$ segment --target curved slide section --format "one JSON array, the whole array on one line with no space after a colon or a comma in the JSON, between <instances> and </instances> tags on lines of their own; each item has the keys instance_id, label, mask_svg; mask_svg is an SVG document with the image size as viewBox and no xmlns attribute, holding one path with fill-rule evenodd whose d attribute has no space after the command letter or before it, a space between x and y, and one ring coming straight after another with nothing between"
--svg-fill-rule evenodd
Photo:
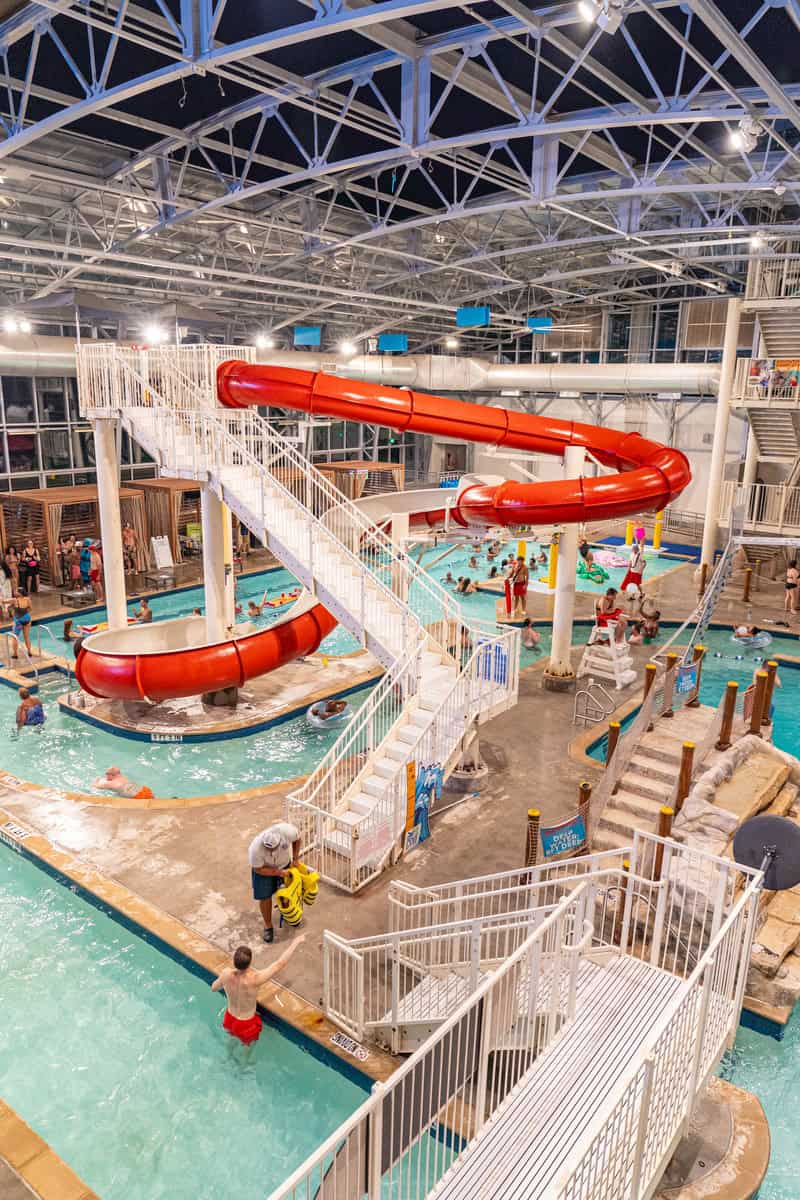
<instances>
[{"instance_id":1,"label":"curved slide section","mask_svg":"<svg viewBox=\"0 0 800 1200\"><path fill-rule=\"evenodd\" d=\"M359 382L316 372L231 360L220 364L216 378L220 403L229 408L272 405L340 419L387 426L396 430L449 436L498 447L562 456L568 446L583 446L598 462L615 470L617 475L560 481L487 483L474 480L461 490L449 517L464 526L570 523L630 516L646 510L658 511L678 496L692 479L688 461L681 452L635 434L478 404L399 388Z\"/></svg>"},{"instance_id":2,"label":"curved slide section","mask_svg":"<svg viewBox=\"0 0 800 1200\"><path fill-rule=\"evenodd\" d=\"M82 689L95 696L114 699L160 701L241 686L248 680L277 669L299 657L313 653L337 624L336 619L308 593L270 627L219 643L205 643L205 619L201 616L178 618L147 625L134 625L125 630L106 630L85 639L76 663L76 676Z\"/></svg>"}]
</instances>

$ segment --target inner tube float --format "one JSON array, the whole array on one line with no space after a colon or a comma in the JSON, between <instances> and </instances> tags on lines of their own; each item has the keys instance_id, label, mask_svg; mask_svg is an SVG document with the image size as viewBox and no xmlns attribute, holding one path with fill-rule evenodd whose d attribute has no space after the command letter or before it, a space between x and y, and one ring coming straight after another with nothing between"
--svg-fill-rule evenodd
<instances>
[{"instance_id":1,"label":"inner tube float","mask_svg":"<svg viewBox=\"0 0 800 1200\"><path fill-rule=\"evenodd\" d=\"M578 563L577 568L577 576L580 578L586 578L595 583L602 583L608 580L609 576L607 571L596 562L591 567L587 567L585 561L581 559Z\"/></svg>"},{"instance_id":2,"label":"inner tube float","mask_svg":"<svg viewBox=\"0 0 800 1200\"><path fill-rule=\"evenodd\" d=\"M352 719L353 711L347 702L342 711L326 718L323 714L327 702L323 700L312 704L306 712L306 720L313 728L321 730L342 726L346 724Z\"/></svg>"},{"instance_id":3,"label":"inner tube float","mask_svg":"<svg viewBox=\"0 0 800 1200\"><path fill-rule=\"evenodd\" d=\"M763 630L751 637L738 637L735 633L731 635L731 641L740 646L751 647L763 647L769 645L772 640L772 635L768 632Z\"/></svg>"},{"instance_id":4,"label":"inner tube float","mask_svg":"<svg viewBox=\"0 0 800 1200\"><path fill-rule=\"evenodd\" d=\"M276 608L283 607L293 602L298 599L302 590L298 588L290 592L283 593L277 597L270 599L265 602L265 606L269 608Z\"/></svg>"},{"instance_id":5,"label":"inner tube float","mask_svg":"<svg viewBox=\"0 0 800 1200\"><path fill-rule=\"evenodd\" d=\"M90 635L108 628L108 622L101 622L101 623L90 625L81 625L78 627L82 635ZM128 615L127 620L128 625L132 625L137 623L137 619Z\"/></svg>"},{"instance_id":6,"label":"inner tube float","mask_svg":"<svg viewBox=\"0 0 800 1200\"><path fill-rule=\"evenodd\" d=\"M628 559L613 551L605 550L594 550L593 552L596 563L600 564L605 567L618 568L627 568L628 564Z\"/></svg>"}]
</instances>

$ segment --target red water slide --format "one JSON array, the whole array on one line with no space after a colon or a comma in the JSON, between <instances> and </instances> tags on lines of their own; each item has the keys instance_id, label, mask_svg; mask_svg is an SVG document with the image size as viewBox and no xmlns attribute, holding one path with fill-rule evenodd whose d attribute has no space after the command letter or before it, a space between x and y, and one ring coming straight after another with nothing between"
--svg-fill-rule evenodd
<instances>
[{"instance_id":1,"label":"red water slide","mask_svg":"<svg viewBox=\"0 0 800 1200\"><path fill-rule=\"evenodd\" d=\"M692 478L688 461L681 452L635 434L473 403L404 389L354 381L320 373L231 360L220 364L216 378L220 403L231 408L271 405L347 420L385 426L401 431L448 436L498 447L562 456L567 446L583 446L600 464L616 469L617 475L528 483L509 481L496 485L475 484L463 489L450 517L464 526L576 523L661 510L681 493ZM442 514L426 514L432 523Z\"/></svg>"},{"instance_id":2,"label":"red water slide","mask_svg":"<svg viewBox=\"0 0 800 1200\"><path fill-rule=\"evenodd\" d=\"M76 676L82 689L92 695L112 699L162 701L167 699L192 696L243 685L248 680L275 670L302 656L314 653L324 638L335 628L337 621L320 603L313 603L306 596L304 611L266 629L235 639L209 645L196 645L178 649L142 650L141 644L144 637L167 627L171 622L129 628L121 631L106 630L87 639L76 661ZM196 617L198 623L204 623L203 617Z\"/></svg>"}]
</instances>

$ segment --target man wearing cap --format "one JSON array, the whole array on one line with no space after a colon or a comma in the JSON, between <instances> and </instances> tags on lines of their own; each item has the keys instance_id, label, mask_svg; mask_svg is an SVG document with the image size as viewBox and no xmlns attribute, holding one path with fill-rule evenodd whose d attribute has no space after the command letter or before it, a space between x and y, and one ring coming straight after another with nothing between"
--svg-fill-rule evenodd
<instances>
[{"instance_id":1,"label":"man wearing cap","mask_svg":"<svg viewBox=\"0 0 800 1200\"><path fill-rule=\"evenodd\" d=\"M300 852L300 834L295 826L287 822L279 822L263 830L251 842L248 853L250 864L254 899L258 902L264 924L263 939L267 944L274 941L272 918L272 897L287 879L288 867L297 865Z\"/></svg>"}]
</instances>

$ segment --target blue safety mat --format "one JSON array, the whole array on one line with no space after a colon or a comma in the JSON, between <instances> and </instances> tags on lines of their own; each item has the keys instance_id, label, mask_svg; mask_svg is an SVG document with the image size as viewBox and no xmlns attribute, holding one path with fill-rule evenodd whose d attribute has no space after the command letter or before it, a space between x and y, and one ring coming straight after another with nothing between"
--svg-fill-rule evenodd
<instances>
[{"instance_id":1,"label":"blue safety mat","mask_svg":"<svg viewBox=\"0 0 800 1200\"><path fill-rule=\"evenodd\" d=\"M661 550L686 556L695 562L700 562L700 546L671 542L662 542ZM624 537L620 536L612 536L599 539L598 544L604 544L613 546L624 545L625 541Z\"/></svg>"}]
</instances>

